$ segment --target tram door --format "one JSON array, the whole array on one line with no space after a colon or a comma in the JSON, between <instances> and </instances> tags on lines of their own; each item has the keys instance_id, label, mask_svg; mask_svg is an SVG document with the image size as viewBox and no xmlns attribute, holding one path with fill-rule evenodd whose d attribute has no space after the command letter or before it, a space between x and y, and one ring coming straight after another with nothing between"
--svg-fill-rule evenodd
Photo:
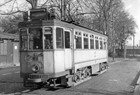
<instances>
[{"instance_id":1,"label":"tram door","mask_svg":"<svg viewBox=\"0 0 140 95\"><path fill-rule=\"evenodd\" d=\"M68 30L67 29L64 33L65 38L64 36L65 40L65 69L68 70L66 69L71 69L72 67L72 54L71 43L72 41L71 39L72 35L71 37L72 33Z\"/></svg>"}]
</instances>

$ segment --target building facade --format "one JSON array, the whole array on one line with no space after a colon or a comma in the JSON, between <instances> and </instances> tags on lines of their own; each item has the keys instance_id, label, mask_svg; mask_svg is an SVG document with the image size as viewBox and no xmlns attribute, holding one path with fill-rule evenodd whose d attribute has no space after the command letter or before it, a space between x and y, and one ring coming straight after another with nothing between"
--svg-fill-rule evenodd
<instances>
[{"instance_id":1,"label":"building facade","mask_svg":"<svg viewBox=\"0 0 140 95\"><path fill-rule=\"evenodd\" d=\"M19 65L19 39L18 35L4 33L0 33L0 66L5 66L3 67L8 66L15 66Z\"/></svg>"}]
</instances>

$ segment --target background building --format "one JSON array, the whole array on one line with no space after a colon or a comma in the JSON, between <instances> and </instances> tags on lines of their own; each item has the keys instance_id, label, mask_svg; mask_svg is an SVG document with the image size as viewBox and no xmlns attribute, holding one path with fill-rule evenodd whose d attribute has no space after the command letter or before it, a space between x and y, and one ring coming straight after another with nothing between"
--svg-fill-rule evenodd
<instances>
[{"instance_id":1,"label":"background building","mask_svg":"<svg viewBox=\"0 0 140 95\"><path fill-rule=\"evenodd\" d=\"M10 34L4 33L0 33L0 66L5 66L3 67L8 66L15 66L19 65L19 35Z\"/></svg>"}]
</instances>

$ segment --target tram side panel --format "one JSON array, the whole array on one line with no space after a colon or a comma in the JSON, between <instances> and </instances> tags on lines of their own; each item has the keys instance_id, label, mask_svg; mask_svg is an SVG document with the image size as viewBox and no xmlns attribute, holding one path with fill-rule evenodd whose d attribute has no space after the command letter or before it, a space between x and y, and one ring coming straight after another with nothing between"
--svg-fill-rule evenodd
<instances>
[{"instance_id":1,"label":"tram side panel","mask_svg":"<svg viewBox=\"0 0 140 95\"><path fill-rule=\"evenodd\" d=\"M93 69L92 73L98 72L99 70L99 63L107 62L107 51L105 50L76 50L74 53L74 59L75 67L75 71L80 68L87 67L88 66L92 66L92 71Z\"/></svg>"},{"instance_id":2,"label":"tram side panel","mask_svg":"<svg viewBox=\"0 0 140 95\"><path fill-rule=\"evenodd\" d=\"M97 50L96 53L96 63L108 62L108 51L106 50Z\"/></svg>"},{"instance_id":3,"label":"tram side panel","mask_svg":"<svg viewBox=\"0 0 140 95\"><path fill-rule=\"evenodd\" d=\"M64 60L65 56L64 58L64 50L58 50L54 51L54 72L57 73L65 71L65 67Z\"/></svg>"},{"instance_id":4,"label":"tram side panel","mask_svg":"<svg viewBox=\"0 0 140 95\"><path fill-rule=\"evenodd\" d=\"M54 74L59 73L65 71L64 56L64 50L56 50L54 51L50 51L44 52L44 63L45 61L44 66L44 73L49 74Z\"/></svg>"},{"instance_id":5,"label":"tram side panel","mask_svg":"<svg viewBox=\"0 0 140 95\"><path fill-rule=\"evenodd\" d=\"M20 76L23 77L24 77L24 74L27 73L28 73L27 63L25 61L25 55L27 55L27 53L25 52L21 52L20 55Z\"/></svg>"},{"instance_id":6,"label":"tram side panel","mask_svg":"<svg viewBox=\"0 0 140 95\"><path fill-rule=\"evenodd\" d=\"M70 60L71 58L71 54L70 53L65 51L66 50L53 50L55 51L50 51L44 52L44 73L50 73L48 74L54 73L58 73L63 72L67 70L72 68L72 60ZM70 58L68 57L66 56L70 56Z\"/></svg>"},{"instance_id":7,"label":"tram side panel","mask_svg":"<svg viewBox=\"0 0 140 95\"><path fill-rule=\"evenodd\" d=\"M46 73L50 74L54 73L54 52L52 51L48 51L44 52L44 73Z\"/></svg>"}]
</instances>

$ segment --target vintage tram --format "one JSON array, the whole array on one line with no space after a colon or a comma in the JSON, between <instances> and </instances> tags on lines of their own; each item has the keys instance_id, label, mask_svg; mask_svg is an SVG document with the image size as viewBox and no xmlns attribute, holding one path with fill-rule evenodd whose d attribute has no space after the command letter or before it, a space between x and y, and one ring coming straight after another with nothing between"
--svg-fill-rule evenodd
<instances>
[{"instance_id":1,"label":"vintage tram","mask_svg":"<svg viewBox=\"0 0 140 95\"><path fill-rule=\"evenodd\" d=\"M83 81L90 78L90 75L93 74L107 70L108 64L108 58L107 41L107 37L105 34L89 29L85 27L64 21L57 20L53 19L48 19L46 11L43 11L39 9L35 9L30 11L30 18L27 18L23 20L25 21L19 23L20 37L20 74L24 81L24 86L28 86L28 84L35 84L40 85L43 83L45 83L49 85L54 87L58 84L65 86L71 86L81 81Z\"/></svg>"}]
</instances>

